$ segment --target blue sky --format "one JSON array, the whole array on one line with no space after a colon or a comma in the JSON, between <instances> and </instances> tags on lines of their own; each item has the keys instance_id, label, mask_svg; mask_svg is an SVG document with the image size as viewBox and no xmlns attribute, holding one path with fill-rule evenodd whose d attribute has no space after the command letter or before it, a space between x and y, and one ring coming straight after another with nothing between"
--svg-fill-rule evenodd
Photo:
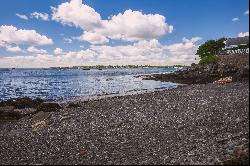
<instances>
[{"instance_id":1,"label":"blue sky","mask_svg":"<svg viewBox=\"0 0 250 166\"><path fill-rule=\"evenodd\" d=\"M30 43L30 45L24 44L19 41L8 41L5 36L0 34L0 39L5 43L0 46L0 63L4 61L3 66L12 66L11 62L7 62L6 57L34 56L33 61L39 60L37 53L30 51L27 52L28 47L46 50L46 56L50 55L47 59L51 56L54 61L55 57L58 59L70 52L78 53L82 50L86 50L92 47L98 47L98 50L107 46L114 48L115 51L118 46L131 46L146 40L151 47L154 42L159 43L162 50L157 56L165 58L164 64L168 64L167 53L171 59L171 63L175 63L173 59L174 58L175 46L180 49L185 46L184 37L192 43L194 47L189 47L193 52L198 45L210 39L216 39L222 37L236 37L240 32L245 33L249 31L249 15L244 12L248 11L249 0L154 0L83 0L85 1L74 0L92 9L101 16L101 21L106 20L110 20L110 16L121 14L130 9L132 10L131 15L135 15L134 11L138 11L141 15L145 16L145 21L148 21L146 17L150 15L159 15L164 17L168 29L164 33L158 34L152 30L145 30L145 38L138 32L133 38L129 32L126 37L122 38L113 35L111 30L103 30L99 27L84 28L88 24L83 24L75 20L81 21L85 19L78 17L76 13L73 17L67 18L67 14L60 13L59 5L66 3L70 6L70 0L42 0L38 1L24 0L2 0L0 8L0 26L12 26L19 30L35 30L37 34L44 35L49 39L53 40L53 44L44 44ZM158 62L151 59L154 56L142 55L137 58L122 53L120 57L108 57L107 52L103 57L95 48L92 59L88 60L84 57L81 61L81 63L95 64L102 63L106 64L111 58L118 59L113 63L118 63L124 59L132 57L131 61L126 63L138 61L139 64L143 63ZM80 36L85 32L90 32L99 35L97 39L103 39L102 43L91 38L91 42L85 38L81 40L75 39ZM36 19L30 15L34 12L48 14L48 21L45 21L40 18ZM177 63L191 63L187 56L191 57L191 53L175 61ZM53 14L51 6L58 8L58 19L52 19ZM130 25L139 24L144 25L144 27L139 27L139 31L147 28L144 24L139 21L133 21ZM117 36L123 34L125 30L121 27L117 28ZM22 51L10 51L6 48L19 47ZM61 49L60 54L53 55L56 48ZM16 14L25 15L28 19L21 19ZM68 38L73 41L70 43L66 43L63 38ZM58 65L64 65L66 60L61 60L61 64L58 61ZM170 26L173 26L173 31L169 30ZM56 61L49 65L57 65ZM150 32L155 33L155 35L147 34ZM136 51L143 52L137 48L136 46ZM188 60L185 62L180 62L180 60ZM197 41L191 39L197 37ZM74 65L73 61L68 64ZM178 53L175 58L180 57ZM65 9L67 12L71 9ZM119 28L121 29L120 34L119 33ZM120 50L117 54L121 54ZM28 60L27 63L32 63ZM121 49L123 50L127 48L127 47Z\"/></svg>"}]
</instances>

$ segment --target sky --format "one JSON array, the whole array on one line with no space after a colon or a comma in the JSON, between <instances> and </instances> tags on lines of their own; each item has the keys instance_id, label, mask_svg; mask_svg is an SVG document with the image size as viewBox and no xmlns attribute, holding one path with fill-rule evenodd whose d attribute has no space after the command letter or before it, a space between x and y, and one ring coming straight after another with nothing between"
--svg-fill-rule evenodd
<instances>
[{"instance_id":1,"label":"sky","mask_svg":"<svg viewBox=\"0 0 250 166\"><path fill-rule=\"evenodd\" d=\"M70 66L89 65L124 65L128 64L141 65L174 65L178 64L187 65L198 61L195 54L200 44L208 40L224 37L240 37L249 35L249 0L133 0L39 0L1 0L0 11L0 68L15 67L25 68Z\"/></svg>"}]
</instances>

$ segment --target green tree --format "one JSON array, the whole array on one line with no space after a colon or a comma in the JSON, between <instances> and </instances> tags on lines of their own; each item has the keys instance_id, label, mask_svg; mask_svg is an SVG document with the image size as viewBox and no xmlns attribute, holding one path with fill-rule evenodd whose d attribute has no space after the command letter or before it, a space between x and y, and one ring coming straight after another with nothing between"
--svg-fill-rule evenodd
<instances>
[{"instance_id":1,"label":"green tree","mask_svg":"<svg viewBox=\"0 0 250 166\"><path fill-rule=\"evenodd\" d=\"M208 64L217 63L219 59L217 56L213 55L209 55L204 57L200 60L199 64L204 64L202 65Z\"/></svg>"},{"instance_id":2,"label":"green tree","mask_svg":"<svg viewBox=\"0 0 250 166\"><path fill-rule=\"evenodd\" d=\"M217 40L210 40L199 46L199 47L196 54L197 56L198 54L201 59L207 56L215 55L219 53L225 46L224 40L225 42L226 38L221 38Z\"/></svg>"}]
</instances>

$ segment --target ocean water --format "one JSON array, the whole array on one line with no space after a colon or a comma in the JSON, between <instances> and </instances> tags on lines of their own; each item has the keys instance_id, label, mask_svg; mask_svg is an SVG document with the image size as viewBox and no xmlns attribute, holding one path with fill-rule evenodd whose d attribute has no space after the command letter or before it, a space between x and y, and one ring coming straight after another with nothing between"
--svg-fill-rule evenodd
<instances>
[{"instance_id":1,"label":"ocean water","mask_svg":"<svg viewBox=\"0 0 250 166\"><path fill-rule=\"evenodd\" d=\"M149 80L143 80L134 76L146 74L175 72L175 69L171 68L136 68L134 69L105 69L101 70L93 69L89 70L75 69L10 69L8 70L0 69L0 100L6 100L12 98L17 98L27 96L33 98L39 97L48 100L62 100L73 97L96 96L112 94L124 94L135 91L152 91L158 89L174 88L178 85L174 83Z\"/></svg>"}]
</instances>

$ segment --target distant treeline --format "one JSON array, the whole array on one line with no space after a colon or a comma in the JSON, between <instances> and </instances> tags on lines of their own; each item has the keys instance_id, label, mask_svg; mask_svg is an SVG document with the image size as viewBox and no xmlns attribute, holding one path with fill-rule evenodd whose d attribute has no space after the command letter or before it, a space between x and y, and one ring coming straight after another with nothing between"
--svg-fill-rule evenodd
<instances>
[{"instance_id":1,"label":"distant treeline","mask_svg":"<svg viewBox=\"0 0 250 166\"><path fill-rule=\"evenodd\" d=\"M162 66L146 65L106 65L108 66L104 65L97 65L95 66L80 66L64 67L51 67L53 68L68 69L101 69L116 68L171 68L184 67L188 67L184 65L176 65L166 66Z\"/></svg>"}]
</instances>

